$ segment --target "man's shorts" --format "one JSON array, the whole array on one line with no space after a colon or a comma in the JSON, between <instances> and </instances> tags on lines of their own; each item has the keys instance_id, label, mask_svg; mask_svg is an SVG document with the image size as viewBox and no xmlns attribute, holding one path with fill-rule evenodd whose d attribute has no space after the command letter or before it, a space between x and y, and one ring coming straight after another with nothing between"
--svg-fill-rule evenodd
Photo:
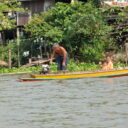
<instances>
[{"instance_id":1,"label":"man's shorts","mask_svg":"<svg viewBox=\"0 0 128 128\"><path fill-rule=\"evenodd\" d=\"M58 56L57 59L58 66L58 70L66 70L67 68L68 58L68 54L66 57L66 66L62 66L63 61L64 57L62 56Z\"/></svg>"}]
</instances>

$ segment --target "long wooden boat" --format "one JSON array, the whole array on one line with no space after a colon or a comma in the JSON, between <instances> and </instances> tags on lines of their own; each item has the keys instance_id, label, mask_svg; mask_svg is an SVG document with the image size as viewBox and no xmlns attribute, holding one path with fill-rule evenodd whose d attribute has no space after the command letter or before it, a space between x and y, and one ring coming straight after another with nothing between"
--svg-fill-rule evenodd
<instances>
[{"instance_id":1,"label":"long wooden boat","mask_svg":"<svg viewBox=\"0 0 128 128\"><path fill-rule=\"evenodd\" d=\"M80 78L95 77L115 77L128 76L128 69L121 69L123 70L119 70L105 71L89 72L83 72L67 73L51 74L45 74L47 75L41 74L30 74L31 79L32 78L35 78L41 80L49 80L64 79L75 79Z\"/></svg>"},{"instance_id":2,"label":"long wooden boat","mask_svg":"<svg viewBox=\"0 0 128 128\"><path fill-rule=\"evenodd\" d=\"M79 72L70 73L66 73L52 74L45 74L47 75L39 74L30 74L30 78L20 78L20 81L39 81L54 80L69 79L76 79L94 77L119 77L128 76L128 69L123 69L121 70L104 71L99 71L95 72L97 71L93 72L95 71L91 72L81 72L77 73Z\"/></svg>"}]
</instances>

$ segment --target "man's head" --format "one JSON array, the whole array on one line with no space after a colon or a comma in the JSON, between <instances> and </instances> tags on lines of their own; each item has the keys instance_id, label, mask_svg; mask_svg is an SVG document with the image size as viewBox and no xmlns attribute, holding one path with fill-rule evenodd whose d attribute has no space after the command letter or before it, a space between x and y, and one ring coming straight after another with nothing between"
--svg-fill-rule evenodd
<instances>
[{"instance_id":1,"label":"man's head","mask_svg":"<svg viewBox=\"0 0 128 128\"><path fill-rule=\"evenodd\" d=\"M52 49L59 47L59 44L55 43L54 43L52 47Z\"/></svg>"}]
</instances>

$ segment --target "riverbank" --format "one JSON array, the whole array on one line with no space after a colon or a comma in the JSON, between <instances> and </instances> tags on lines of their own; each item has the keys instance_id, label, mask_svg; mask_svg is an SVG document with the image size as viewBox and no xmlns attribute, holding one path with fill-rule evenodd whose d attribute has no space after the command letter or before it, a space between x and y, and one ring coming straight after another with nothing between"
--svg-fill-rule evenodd
<instances>
[{"instance_id":1,"label":"riverbank","mask_svg":"<svg viewBox=\"0 0 128 128\"><path fill-rule=\"evenodd\" d=\"M70 60L68 64L68 68L67 66L69 72L85 71L89 71L98 70L100 69L99 65L98 65L94 63L90 63L80 62L76 61L76 63L74 60ZM32 67L25 68L21 68L11 67L13 68L0 67L0 74L11 74L9 75L14 74L22 74L34 72L38 72L41 71L41 66L34 66ZM50 71L56 71L57 69L57 65L56 63L52 63L54 64L50 65ZM115 65L114 63L114 68L124 67L127 65L120 63L116 63Z\"/></svg>"}]
</instances>

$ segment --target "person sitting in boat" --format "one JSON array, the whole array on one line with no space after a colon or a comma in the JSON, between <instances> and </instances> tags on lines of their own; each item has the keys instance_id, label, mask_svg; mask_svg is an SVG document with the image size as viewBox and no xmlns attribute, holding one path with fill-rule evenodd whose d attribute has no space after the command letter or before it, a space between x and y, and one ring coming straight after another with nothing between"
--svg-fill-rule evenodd
<instances>
[{"instance_id":1,"label":"person sitting in boat","mask_svg":"<svg viewBox=\"0 0 128 128\"><path fill-rule=\"evenodd\" d=\"M110 56L107 56L105 61L104 64L101 64L100 62L100 67L101 67L103 71L113 70L113 63Z\"/></svg>"},{"instance_id":2,"label":"person sitting in boat","mask_svg":"<svg viewBox=\"0 0 128 128\"><path fill-rule=\"evenodd\" d=\"M53 59L55 56L56 61L58 64L58 71L65 70L67 69L68 57L68 55L66 49L58 44L55 43L52 48L53 50L50 61L50 64L52 64Z\"/></svg>"}]
</instances>

